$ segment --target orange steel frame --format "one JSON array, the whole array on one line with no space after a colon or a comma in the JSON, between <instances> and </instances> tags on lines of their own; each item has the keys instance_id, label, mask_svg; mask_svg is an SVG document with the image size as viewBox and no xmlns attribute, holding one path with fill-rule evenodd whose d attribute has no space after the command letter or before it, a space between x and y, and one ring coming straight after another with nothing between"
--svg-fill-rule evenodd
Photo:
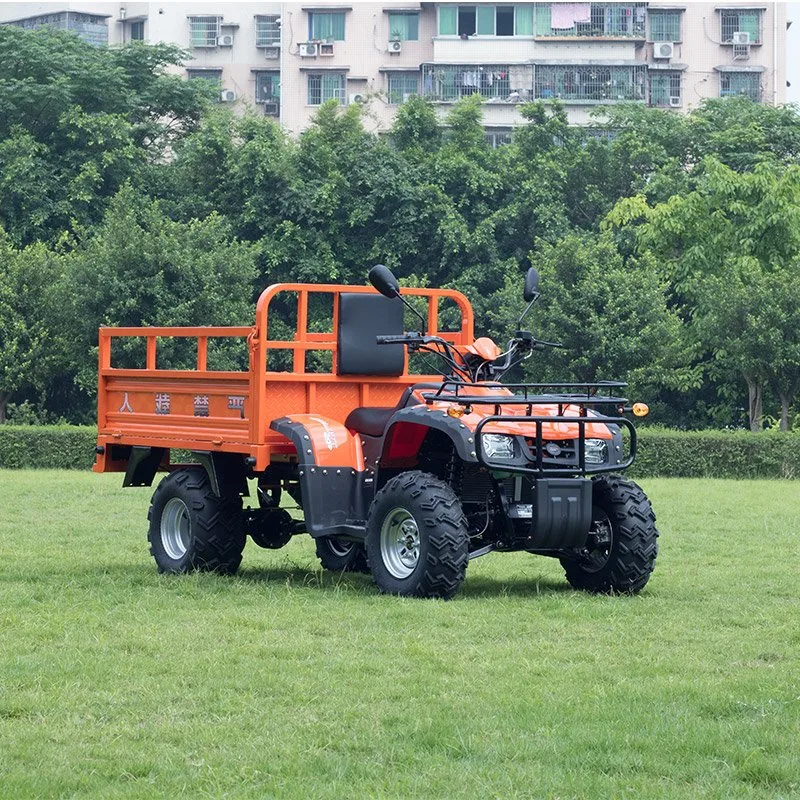
<instances>
[{"instance_id":1,"label":"orange steel frame","mask_svg":"<svg viewBox=\"0 0 800 800\"><path fill-rule=\"evenodd\" d=\"M268 428L272 420L292 414L317 414L341 423L352 409L365 405L394 406L405 387L420 381L442 379L439 375L409 374L407 355L403 374L396 377L336 375L339 298L340 293L375 293L371 287L305 284L275 284L262 291L256 307L255 325L251 327L138 327L100 328L99 333L98 413L98 453L94 467L95 472L124 471L127 461L113 459L109 445L132 445L247 454L255 459L254 471L266 469L273 454L292 455L295 451L289 440ZM467 297L453 290L414 288L403 290L403 295L427 299L428 335L438 335L458 346L474 341L474 317ZM250 364L247 372L208 370L208 339L216 337L246 338ZM280 341L267 339L269 304L279 293L297 293L297 323L294 341ZM195 370L157 369L157 339L164 337L197 339L197 354ZM128 337L146 338L145 368L121 369L111 367L112 341ZM308 332L308 301L310 293L333 295L333 322L331 332ZM461 311L461 329L454 332L439 332L439 302L451 299ZM332 351L331 373L308 373L304 367L308 351ZM268 352L292 350L293 372L268 371ZM156 413L156 395L169 396L169 413ZM196 416L197 397L205 398L208 416ZM231 409L232 398L242 403Z\"/></svg>"}]
</instances>

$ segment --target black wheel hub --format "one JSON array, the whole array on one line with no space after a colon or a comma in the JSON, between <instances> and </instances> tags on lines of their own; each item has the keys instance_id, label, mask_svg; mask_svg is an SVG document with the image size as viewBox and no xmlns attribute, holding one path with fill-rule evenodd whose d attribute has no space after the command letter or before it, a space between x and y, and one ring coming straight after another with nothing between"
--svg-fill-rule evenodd
<instances>
[{"instance_id":1,"label":"black wheel hub","mask_svg":"<svg viewBox=\"0 0 800 800\"><path fill-rule=\"evenodd\" d=\"M264 508L260 509L247 509L246 529L255 544L266 549L278 549L286 545L291 540L293 529L293 521L288 512L283 509Z\"/></svg>"}]
</instances>

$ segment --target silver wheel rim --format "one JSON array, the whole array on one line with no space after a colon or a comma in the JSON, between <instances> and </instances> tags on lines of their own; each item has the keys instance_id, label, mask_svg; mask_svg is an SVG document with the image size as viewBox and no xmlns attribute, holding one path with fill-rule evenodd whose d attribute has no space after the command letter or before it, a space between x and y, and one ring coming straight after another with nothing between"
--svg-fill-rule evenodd
<instances>
[{"instance_id":1,"label":"silver wheel rim","mask_svg":"<svg viewBox=\"0 0 800 800\"><path fill-rule=\"evenodd\" d=\"M395 508L388 513L384 519L380 534L380 548L382 560L386 568L392 576L398 579L405 579L413 573L419 561L420 551L420 538L418 526L413 516L405 508Z\"/></svg>"},{"instance_id":2,"label":"silver wheel rim","mask_svg":"<svg viewBox=\"0 0 800 800\"><path fill-rule=\"evenodd\" d=\"M333 555L339 557L347 557L351 552L355 543L346 540L342 540L332 537L330 537L327 541L328 548Z\"/></svg>"},{"instance_id":3,"label":"silver wheel rim","mask_svg":"<svg viewBox=\"0 0 800 800\"><path fill-rule=\"evenodd\" d=\"M161 542L165 552L172 560L180 560L187 552L191 536L189 512L187 507L183 500L176 497L171 499L165 504L161 517L160 528Z\"/></svg>"}]
</instances>

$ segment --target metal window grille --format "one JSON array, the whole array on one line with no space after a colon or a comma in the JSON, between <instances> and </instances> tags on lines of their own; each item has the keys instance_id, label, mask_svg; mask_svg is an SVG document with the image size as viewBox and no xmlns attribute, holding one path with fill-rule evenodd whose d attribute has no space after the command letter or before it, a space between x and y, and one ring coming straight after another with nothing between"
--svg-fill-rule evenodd
<instances>
[{"instance_id":1,"label":"metal window grille","mask_svg":"<svg viewBox=\"0 0 800 800\"><path fill-rule=\"evenodd\" d=\"M216 47L217 40L220 30L221 17L215 16L189 17L190 35L190 46L194 48Z\"/></svg>"},{"instance_id":2,"label":"metal window grille","mask_svg":"<svg viewBox=\"0 0 800 800\"><path fill-rule=\"evenodd\" d=\"M549 99L554 98L577 103L598 103L628 101L641 101L645 99L645 67L605 66L579 66L535 66L534 71L534 97L538 99Z\"/></svg>"},{"instance_id":3,"label":"metal window grille","mask_svg":"<svg viewBox=\"0 0 800 800\"><path fill-rule=\"evenodd\" d=\"M495 149L502 146L511 144L513 135L511 129L498 129L494 130L487 130L485 133L485 138L490 147Z\"/></svg>"},{"instance_id":4,"label":"metal window grille","mask_svg":"<svg viewBox=\"0 0 800 800\"><path fill-rule=\"evenodd\" d=\"M268 16L256 16L256 47L272 47L280 45L280 17L276 15Z\"/></svg>"},{"instance_id":5,"label":"metal window grille","mask_svg":"<svg viewBox=\"0 0 800 800\"><path fill-rule=\"evenodd\" d=\"M760 77L759 73L741 72L725 72L720 74L720 96L744 96L748 97L755 102L761 102L761 92Z\"/></svg>"},{"instance_id":6,"label":"metal window grille","mask_svg":"<svg viewBox=\"0 0 800 800\"><path fill-rule=\"evenodd\" d=\"M507 65L442 66L436 65L423 65L423 95L431 100L445 102L455 101L462 97L478 94L487 99L507 99L510 93L509 69Z\"/></svg>"},{"instance_id":7,"label":"metal window grille","mask_svg":"<svg viewBox=\"0 0 800 800\"><path fill-rule=\"evenodd\" d=\"M27 29L34 29L44 26L48 26L63 30L69 30L76 34L79 38L88 43L97 46L108 45L108 26L104 17L76 12L66 11L53 14L40 15L10 23L15 26Z\"/></svg>"},{"instance_id":8,"label":"metal window grille","mask_svg":"<svg viewBox=\"0 0 800 800\"><path fill-rule=\"evenodd\" d=\"M672 105L673 98L680 102L681 94L681 76L679 72L651 72L649 76L649 103L651 106L666 107Z\"/></svg>"},{"instance_id":9,"label":"metal window grille","mask_svg":"<svg viewBox=\"0 0 800 800\"><path fill-rule=\"evenodd\" d=\"M205 80L211 83L221 86L222 80L222 74L221 70L209 69L187 69L187 77L190 79L198 79Z\"/></svg>"},{"instance_id":10,"label":"metal window grille","mask_svg":"<svg viewBox=\"0 0 800 800\"><path fill-rule=\"evenodd\" d=\"M650 27L650 41L671 41L673 42L681 40L681 11L666 11L660 12L650 11L649 17Z\"/></svg>"},{"instance_id":11,"label":"metal window grille","mask_svg":"<svg viewBox=\"0 0 800 800\"><path fill-rule=\"evenodd\" d=\"M761 20L761 12L755 9L745 10L737 10L729 9L720 11L721 33L721 42L729 44L733 42L733 33L738 32L748 32L750 36L750 44L760 44Z\"/></svg>"},{"instance_id":12,"label":"metal window grille","mask_svg":"<svg viewBox=\"0 0 800 800\"><path fill-rule=\"evenodd\" d=\"M319 105L331 99L336 99L340 104L345 105L345 76L340 73L314 73L308 75L308 105L314 106Z\"/></svg>"},{"instance_id":13,"label":"metal window grille","mask_svg":"<svg viewBox=\"0 0 800 800\"><path fill-rule=\"evenodd\" d=\"M644 38L646 26L646 3L621 4L617 3L591 3L589 20L577 22L570 28L552 28L551 23L551 4L537 4L537 36L624 37Z\"/></svg>"},{"instance_id":14,"label":"metal window grille","mask_svg":"<svg viewBox=\"0 0 800 800\"><path fill-rule=\"evenodd\" d=\"M256 73L256 93L255 102L260 103L278 103L280 98L280 73L277 71L265 71Z\"/></svg>"},{"instance_id":15,"label":"metal window grille","mask_svg":"<svg viewBox=\"0 0 800 800\"><path fill-rule=\"evenodd\" d=\"M410 96L419 94L419 79L417 73L409 73L397 72L397 73L387 73L387 86L388 102L391 104L401 104L407 101Z\"/></svg>"}]
</instances>

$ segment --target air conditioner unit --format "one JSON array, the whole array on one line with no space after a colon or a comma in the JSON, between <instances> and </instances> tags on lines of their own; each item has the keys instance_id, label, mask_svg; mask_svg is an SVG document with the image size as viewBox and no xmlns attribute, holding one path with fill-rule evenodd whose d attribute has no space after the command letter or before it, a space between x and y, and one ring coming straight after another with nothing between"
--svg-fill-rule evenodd
<instances>
[{"instance_id":1,"label":"air conditioner unit","mask_svg":"<svg viewBox=\"0 0 800 800\"><path fill-rule=\"evenodd\" d=\"M217 36L216 43L218 47L232 47L234 43L234 36L229 34Z\"/></svg>"},{"instance_id":2,"label":"air conditioner unit","mask_svg":"<svg viewBox=\"0 0 800 800\"><path fill-rule=\"evenodd\" d=\"M264 47L264 52L265 58L270 59L276 59L280 57L280 48L276 46Z\"/></svg>"},{"instance_id":3,"label":"air conditioner unit","mask_svg":"<svg viewBox=\"0 0 800 800\"><path fill-rule=\"evenodd\" d=\"M366 96L362 93L354 93L349 95L349 104L358 104L360 105L366 103Z\"/></svg>"},{"instance_id":4,"label":"air conditioner unit","mask_svg":"<svg viewBox=\"0 0 800 800\"><path fill-rule=\"evenodd\" d=\"M302 57L316 57L318 54L318 45L315 43L299 43L299 55Z\"/></svg>"},{"instance_id":5,"label":"air conditioner unit","mask_svg":"<svg viewBox=\"0 0 800 800\"><path fill-rule=\"evenodd\" d=\"M387 48L389 53L398 53L402 52L402 45L401 41L392 40L388 42L388 46Z\"/></svg>"},{"instance_id":6,"label":"air conditioner unit","mask_svg":"<svg viewBox=\"0 0 800 800\"><path fill-rule=\"evenodd\" d=\"M669 99L669 106L674 108L677 107L681 107L682 103L681 102L681 97L671 96Z\"/></svg>"},{"instance_id":7,"label":"air conditioner unit","mask_svg":"<svg viewBox=\"0 0 800 800\"><path fill-rule=\"evenodd\" d=\"M737 31L732 34L732 40L731 40L734 45L750 45L750 32L744 31Z\"/></svg>"},{"instance_id":8,"label":"air conditioner unit","mask_svg":"<svg viewBox=\"0 0 800 800\"><path fill-rule=\"evenodd\" d=\"M319 44L319 56L334 56L334 46L333 42L323 42Z\"/></svg>"},{"instance_id":9,"label":"air conditioner unit","mask_svg":"<svg viewBox=\"0 0 800 800\"><path fill-rule=\"evenodd\" d=\"M223 102L235 102L237 98L235 90L229 89L223 89L220 94L220 100Z\"/></svg>"},{"instance_id":10,"label":"air conditioner unit","mask_svg":"<svg viewBox=\"0 0 800 800\"><path fill-rule=\"evenodd\" d=\"M279 102L268 102L264 104L264 111L265 115L274 116L279 115Z\"/></svg>"},{"instance_id":11,"label":"air conditioner unit","mask_svg":"<svg viewBox=\"0 0 800 800\"><path fill-rule=\"evenodd\" d=\"M674 55L675 44L672 42L654 42L653 49L653 57L656 59L672 59Z\"/></svg>"}]
</instances>

